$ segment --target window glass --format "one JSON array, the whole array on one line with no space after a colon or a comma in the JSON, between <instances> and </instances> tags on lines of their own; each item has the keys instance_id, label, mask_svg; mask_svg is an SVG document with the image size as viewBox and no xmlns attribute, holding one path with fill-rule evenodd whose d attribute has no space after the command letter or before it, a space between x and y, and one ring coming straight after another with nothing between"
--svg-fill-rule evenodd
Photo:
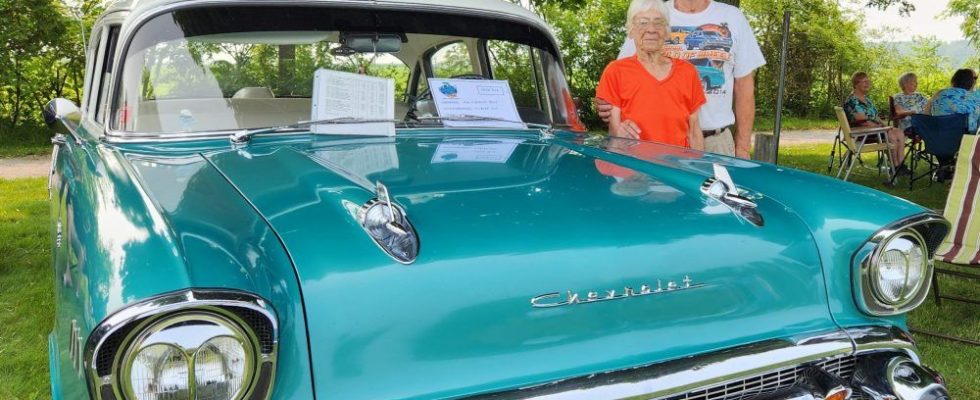
<instances>
[{"instance_id":1,"label":"window glass","mask_svg":"<svg viewBox=\"0 0 980 400\"><path fill-rule=\"evenodd\" d=\"M106 46L106 50L102 59L101 78L97 95L95 114L96 112L95 122L104 123L103 117L106 110L106 99L108 92L108 87L111 81L111 77L113 73L113 68L115 52L120 28L119 26L113 26L109 28Z\"/></svg>"},{"instance_id":2,"label":"window glass","mask_svg":"<svg viewBox=\"0 0 980 400\"><path fill-rule=\"evenodd\" d=\"M532 58L532 54L529 46L503 41L488 41L487 48L493 79L508 81L517 106L543 109L541 98L541 75L538 65Z\"/></svg>"},{"instance_id":3,"label":"window glass","mask_svg":"<svg viewBox=\"0 0 980 400\"><path fill-rule=\"evenodd\" d=\"M127 43L120 70L112 72L116 91L109 119L114 130L148 135L211 132L290 125L311 118L314 72L321 68L393 79L395 86L395 115L399 120L412 115L438 114L426 92L426 76L419 77L414 98L397 96L409 91L410 66L439 78L480 74L492 66L480 64L491 56L477 57L477 45L492 41L497 78L513 81L521 118L526 122L565 125L568 108L563 96L568 89L549 37L524 25L497 20L498 28L489 33L476 17L459 16L468 23L444 24L444 14L420 12L365 10L351 8L238 6L194 8L160 15L144 23ZM366 46L362 31L343 31L349 26L370 26L380 18L385 21L387 41L375 47ZM401 43L390 41L395 34ZM423 51L437 46L431 54Z\"/></svg>"},{"instance_id":4,"label":"window glass","mask_svg":"<svg viewBox=\"0 0 980 400\"><path fill-rule=\"evenodd\" d=\"M88 54L86 56L88 60L85 94L82 107L87 115L94 115L94 109L97 96L93 92L93 87L98 84L101 76L102 65L100 56L103 50L105 42L104 31L101 30L93 34L93 43L90 47Z\"/></svg>"},{"instance_id":5,"label":"window glass","mask_svg":"<svg viewBox=\"0 0 980 400\"><path fill-rule=\"evenodd\" d=\"M434 77L439 78L446 78L464 75L468 75L479 74L478 69L473 65L468 46L463 42L457 42L444 46L434 53L430 59Z\"/></svg>"}]
</instances>

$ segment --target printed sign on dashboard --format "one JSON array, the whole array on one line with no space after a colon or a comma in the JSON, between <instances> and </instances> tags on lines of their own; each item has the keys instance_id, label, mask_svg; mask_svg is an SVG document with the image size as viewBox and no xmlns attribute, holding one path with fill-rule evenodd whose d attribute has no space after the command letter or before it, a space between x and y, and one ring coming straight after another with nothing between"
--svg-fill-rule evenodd
<instances>
[{"instance_id":1,"label":"printed sign on dashboard","mask_svg":"<svg viewBox=\"0 0 980 400\"><path fill-rule=\"evenodd\" d=\"M527 126L521 120L508 82L504 80L444 79L429 77L428 81L436 108L440 116L446 118L443 122L444 126L461 127L487 127L524 128Z\"/></svg>"}]
</instances>

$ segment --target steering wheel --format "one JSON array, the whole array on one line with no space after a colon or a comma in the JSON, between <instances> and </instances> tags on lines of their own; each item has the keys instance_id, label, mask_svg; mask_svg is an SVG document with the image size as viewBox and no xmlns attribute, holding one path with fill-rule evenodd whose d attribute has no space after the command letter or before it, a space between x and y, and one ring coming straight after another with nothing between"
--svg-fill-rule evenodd
<instances>
[{"instance_id":1,"label":"steering wheel","mask_svg":"<svg viewBox=\"0 0 980 400\"><path fill-rule=\"evenodd\" d=\"M417 120L416 112L418 111L418 102L424 100L432 100L431 88L428 87L411 99L411 104L405 116L405 120ZM447 79L458 79L481 80L489 80L490 78L480 74L474 74L462 74L451 76Z\"/></svg>"}]
</instances>

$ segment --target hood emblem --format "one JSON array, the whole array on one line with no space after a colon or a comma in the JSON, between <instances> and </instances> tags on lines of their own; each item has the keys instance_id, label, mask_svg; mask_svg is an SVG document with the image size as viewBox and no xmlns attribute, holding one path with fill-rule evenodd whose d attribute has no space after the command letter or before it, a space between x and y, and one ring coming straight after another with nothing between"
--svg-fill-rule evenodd
<instances>
[{"instance_id":1,"label":"hood emblem","mask_svg":"<svg viewBox=\"0 0 980 400\"><path fill-rule=\"evenodd\" d=\"M714 172L714 177L709 178L702 184L701 189L702 193L726 206L742 219L758 227L764 226L764 219L757 209L757 205L754 200L740 193L728 171L724 166L717 164L713 164Z\"/></svg>"},{"instance_id":2,"label":"hood emblem","mask_svg":"<svg viewBox=\"0 0 980 400\"><path fill-rule=\"evenodd\" d=\"M533 297L530 301L533 308L547 308L599 302L662 294L694 289L705 287L704 283L696 283L687 275L680 282L668 281L665 286L662 280L657 280L656 288L644 283L638 289L628 286L621 291L614 290L606 290L601 292L589 291L583 297L580 293L569 290L564 295L557 292L549 293Z\"/></svg>"},{"instance_id":3,"label":"hood emblem","mask_svg":"<svg viewBox=\"0 0 980 400\"><path fill-rule=\"evenodd\" d=\"M408 219L405 211L391 200L387 187L382 182L376 182L376 198L369 201L362 206L358 213L358 220L362 227L381 249L397 261L403 264L410 264L415 261L419 250L419 241L418 236L413 226Z\"/></svg>"}]
</instances>

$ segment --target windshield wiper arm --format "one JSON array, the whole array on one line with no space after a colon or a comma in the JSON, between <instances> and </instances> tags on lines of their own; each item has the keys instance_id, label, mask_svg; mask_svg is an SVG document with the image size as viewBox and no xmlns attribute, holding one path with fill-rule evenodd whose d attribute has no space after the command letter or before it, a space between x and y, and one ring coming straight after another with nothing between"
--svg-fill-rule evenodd
<instances>
[{"instance_id":1,"label":"windshield wiper arm","mask_svg":"<svg viewBox=\"0 0 980 400\"><path fill-rule=\"evenodd\" d=\"M512 123L521 124L529 128L546 129L550 130L553 126L546 124L542 124L511 120L501 118L481 116L469 114L453 114L455 115L438 116L418 117L417 120L422 121L447 121L445 120L454 121L492 121Z\"/></svg>"},{"instance_id":2,"label":"windshield wiper arm","mask_svg":"<svg viewBox=\"0 0 980 400\"><path fill-rule=\"evenodd\" d=\"M248 142L252 136L259 134L279 132L316 125L339 124L383 123L402 123L403 121L392 119L373 119L349 117L339 117L326 119L307 121L300 121L293 124L275 127L244 129L230 135L229 140L234 144L240 144Z\"/></svg>"}]
</instances>

